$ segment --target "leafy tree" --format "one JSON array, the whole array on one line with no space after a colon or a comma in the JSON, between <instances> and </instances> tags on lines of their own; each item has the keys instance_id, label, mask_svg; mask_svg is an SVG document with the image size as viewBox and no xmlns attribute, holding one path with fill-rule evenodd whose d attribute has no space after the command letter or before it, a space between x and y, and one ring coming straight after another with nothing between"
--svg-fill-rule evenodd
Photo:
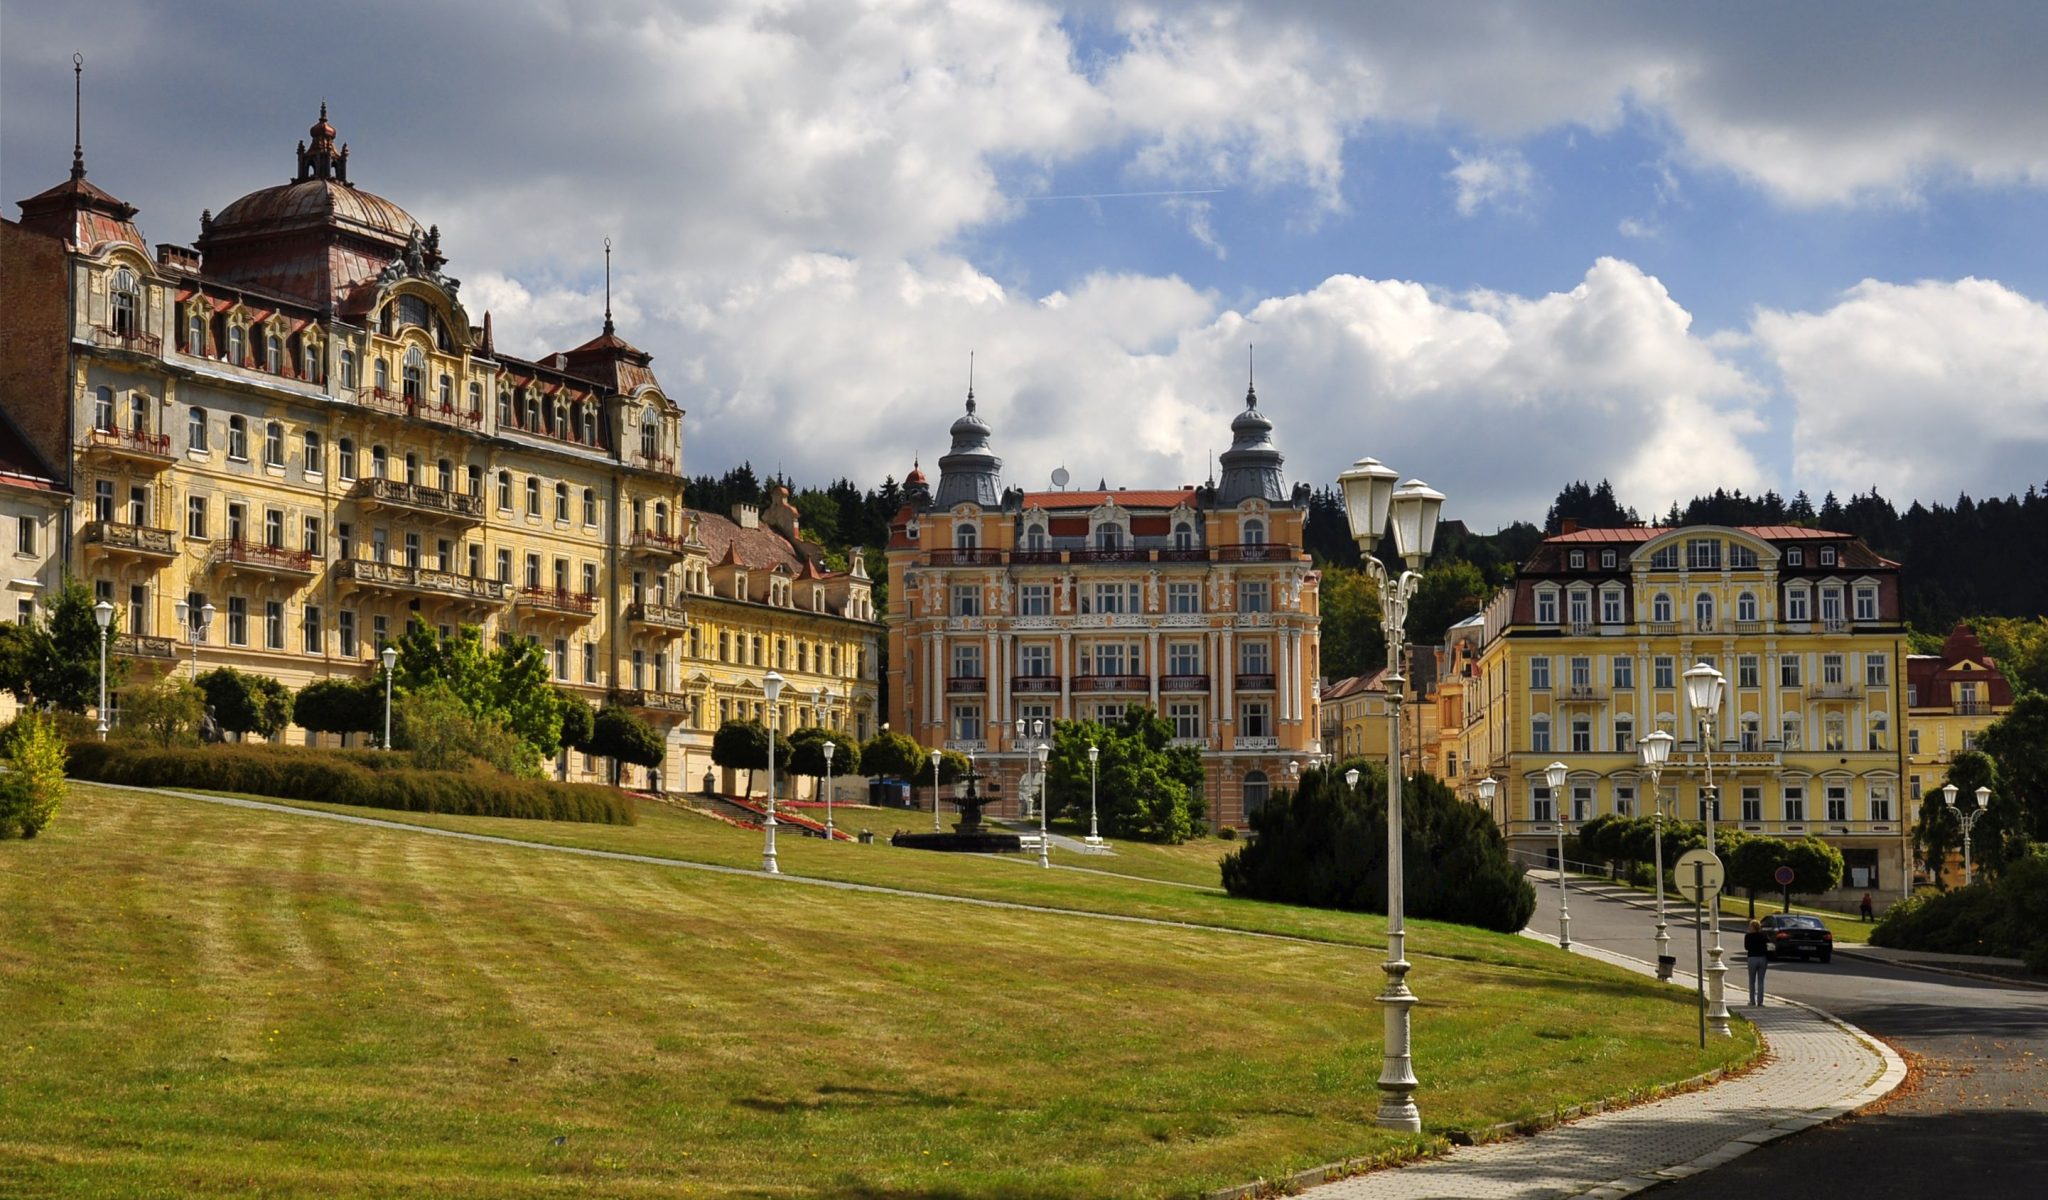
<instances>
[{"instance_id":1,"label":"leafy tree","mask_svg":"<svg viewBox=\"0 0 2048 1200\"><path fill-rule=\"evenodd\" d=\"M560 750L562 713L543 652L538 644L519 638L487 649L477 626L466 626L445 638L416 616L397 642L396 686L409 691L436 681L446 683L474 717L497 719L536 749L541 758L551 758Z\"/></svg>"},{"instance_id":2,"label":"leafy tree","mask_svg":"<svg viewBox=\"0 0 2048 1200\"><path fill-rule=\"evenodd\" d=\"M23 707L51 706L66 712L82 713L98 703L102 636L93 609L95 601L90 589L81 581L67 577L47 603L47 621L39 615L0 632L0 686L13 693ZM111 695L126 679L127 660L110 655L107 660L107 685ZM120 610L117 606L106 636L110 639L120 632Z\"/></svg>"},{"instance_id":3,"label":"leafy tree","mask_svg":"<svg viewBox=\"0 0 2048 1200\"><path fill-rule=\"evenodd\" d=\"M1410 604L1406 628L1410 640L1421 645L1440 644L1450 626L1479 612L1492 590L1479 568L1468 562L1457 560L1437 560L1427 568Z\"/></svg>"},{"instance_id":4,"label":"leafy tree","mask_svg":"<svg viewBox=\"0 0 2048 1200\"><path fill-rule=\"evenodd\" d=\"M1559 534L1566 519L1575 520L1580 528L1619 528L1637 523L1638 518L1634 509L1620 505L1610 482L1604 479L1595 488L1582 481L1569 484L1562 489L1546 514L1543 533L1553 536Z\"/></svg>"},{"instance_id":5,"label":"leafy tree","mask_svg":"<svg viewBox=\"0 0 2048 1200\"><path fill-rule=\"evenodd\" d=\"M1363 570L1331 566L1325 568L1319 590L1321 616L1322 660L1324 673L1333 678L1344 678L1367 673L1385 665L1385 644L1377 586Z\"/></svg>"},{"instance_id":6,"label":"leafy tree","mask_svg":"<svg viewBox=\"0 0 2048 1200\"><path fill-rule=\"evenodd\" d=\"M713 735L712 760L725 769L747 771L747 781L744 794L751 795L755 771L765 771L770 763L770 732L761 722L750 720L726 720ZM791 753L790 740L777 732L773 739L774 764L778 770L786 769Z\"/></svg>"},{"instance_id":7,"label":"leafy tree","mask_svg":"<svg viewBox=\"0 0 2048 1200\"><path fill-rule=\"evenodd\" d=\"M1789 853L1789 844L1775 837L1742 836L1736 839L1735 844L1722 855L1726 870L1726 886L1732 889L1742 889L1747 895L1750 917L1755 917L1756 899L1759 892L1771 893L1778 889L1774 874L1779 867L1786 864Z\"/></svg>"},{"instance_id":8,"label":"leafy tree","mask_svg":"<svg viewBox=\"0 0 2048 1200\"><path fill-rule=\"evenodd\" d=\"M1223 883L1231 895L1355 911L1384 912L1387 879L1385 774L1372 763L1356 789L1346 786L1337 772L1315 767L1303 773L1297 791L1278 793L1250 818L1257 837L1222 862ZM1509 933L1522 928L1535 908L1535 894L1488 812L1464 801L1430 775L1418 774L1404 784L1402 856L1406 913L1415 917L1448 920Z\"/></svg>"},{"instance_id":9,"label":"leafy tree","mask_svg":"<svg viewBox=\"0 0 2048 1200\"><path fill-rule=\"evenodd\" d=\"M929 773L929 756L925 749L906 735L890 730L883 730L861 748L860 758L864 770L871 776L898 779L912 782Z\"/></svg>"},{"instance_id":10,"label":"leafy tree","mask_svg":"<svg viewBox=\"0 0 2048 1200\"><path fill-rule=\"evenodd\" d=\"M857 741L841 733L813 726L796 729L788 738L790 749L786 770L792 775L821 779L828 773L824 747L828 741L836 746L829 771L836 778L844 778L859 773L861 749Z\"/></svg>"},{"instance_id":11,"label":"leafy tree","mask_svg":"<svg viewBox=\"0 0 2048 1200\"><path fill-rule=\"evenodd\" d=\"M222 729L240 735L255 734L267 740L289 724L294 710L292 693L281 682L268 677L240 672L230 667L220 667L199 676L197 682L216 721Z\"/></svg>"},{"instance_id":12,"label":"leafy tree","mask_svg":"<svg viewBox=\"0 0 2048 1200\"><path fill-rule=\"evenodd\" d=\"M380 733L382 728L384 699L381 686L377 681L330 678L313 682L301 689L293 699L292 722L309 731L335 733Z\"/></svg>"},{"instance_id":13,"label":"leafy tree","mask_svg":"<svg viewBox=\"0 0 2048 1200\"><path fill-rule=\"evenodd\" d=\"M1071 721L1055 721L1047 770L1048 814L1084 823L1089 813L1091 776L1087 750L1092 743L1099 751L1096 794L1100 826L1107 836L1140 840L1178 843L1202 830L1205 811L1204 776L1199 750L1172 745L1173 726L1147 707L1128 708L1121 720L1113 726Z\"/></svg>"},{"instance_id":14,"label":"leafy tree","mask_svg":"<svg viewBox=\"0 0 2048 1200\"><path fill-rule=\"evenodd\" d=\"M1925 789L1912 838L1922 864L1939 887L1946 887L1942 871L1951 853L1961 853L1964 838L1958 816L1948 811L1942 784ZM1957 786L1956 806L1959 811L1974 810L1976 789L1981 786L1998 790L1996 764L1989 755L1976 749L1956 752L1944 783ZM2000 818L2012 817L2005 805L1996 801L1972 830L1972 855L2001 843L2003 828ZM1987 859L1974 860L1996 870L2000 856L1994 853Z\"/></svg>"},{"instance_id":15,"label":"leafy tree","mask_svg":"<svg viewBox=\"0 0 2048 1200\"><path fill-rule=\"evenodd\" d=\"M1838 888L1844 876L1845 866L1843 856L1837 848L1811 834L1798 841L1785 843L1784 863L1795 872L1795 880L1791 887L1792 892L1807 895L1818 895Z\"/></svg>"},{"instance_id":16,"label":"leafy tree","mask_svg":"<svg viewBox=\"0 0 2048 1200\"><path fill-rule=\"evenodd\" d=\"M1995 763L2003 797L2014 807L2012 829L2034 843L2048 843L2048 694L2032 693L2018 697L2009 712L1983 732L1977 744Z\"/></svg>"},{"instance_id":17,"label":"leafy tree","mask_svg":"<svg viewBox=\"0 0 2048 1200\"><path fill-rule=\"evenodd\" d=\"M205 695L192 682L180 676L167 676L154 682L131 687L122 694L122 732L167 747L195 742L205 709Z\"/></svg>"},{"instance_id":18,"label":"leafy tree","mask_svg":"<svg viewBox=\"0 0 2048 1200\"><path fill-rule=\"evenodd\" d=\"M8 730L4 750L9 769L0 776L0 841L14 837L35 838L48 824L65 797L67 788L65 774L67 750L53 720L48 715L31 711L23 714Z\"/></svg>"},{"instance_id":19,"label":"leafy tree","mask_svg":"<svg viewBox=\"0 0 2048 1200\"><path fill-rule=\"evenodd\" d=\"M588 753L592 752L591 743L594 736L596 710L587 702L557 687L557 699L561 713L561 741L563 746Z\"/></svg>"},{"instance_id":20,"label":"leafy tree","mask_svg":"<svg viewBox=\"0 0 2048 1200\"><path fill-rule=\"evenodd\" d=\"M536 779L542 775L540 758L532 744L518 737L497 716L476 716L446 683L436 681L409 692L394 703L394 740L398 747L412 751L416 765L432 770L464 770L476 759L510 775Z\"/></svg>"},{"instance_id":21,"label":"leafy tree","mask_svg":"<svg viewBox=\"0 0 2048 1200\"><path fill-rule=\"evenodd\" d=\"M608 704L596 712L588 751L612 760L612 783L618 785L621 763L653 768L665 760L666 746L662 735L630 709Z\"/></svg>"}]
</instances>

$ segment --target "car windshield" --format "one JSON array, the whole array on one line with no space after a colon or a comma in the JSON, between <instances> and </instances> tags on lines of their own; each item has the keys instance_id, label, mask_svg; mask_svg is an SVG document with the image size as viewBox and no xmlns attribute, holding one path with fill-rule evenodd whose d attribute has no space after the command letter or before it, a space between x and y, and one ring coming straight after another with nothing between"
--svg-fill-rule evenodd
<instances>
[{"instance_id":1,"label":"car windshield","mask_svg":"<svg viewBox=\"0 0 2048 1200\"><path fill-rule=\"evenodd\" d=\"M1789 928L1810 929L1819 929L1824 928L1823 922L1817 918L1804 916L1788 915L1777 915L1767 918L1766 926L1777 929Z\"/></svg>"}]
</instances>

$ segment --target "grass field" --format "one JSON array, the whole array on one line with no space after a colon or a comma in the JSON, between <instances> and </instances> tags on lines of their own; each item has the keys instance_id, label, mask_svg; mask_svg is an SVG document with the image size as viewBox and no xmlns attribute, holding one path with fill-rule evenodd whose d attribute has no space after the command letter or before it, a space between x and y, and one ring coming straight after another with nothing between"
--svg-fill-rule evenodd
<instances>
[{"instance_id":1,"label":"grass field","mask_svg":"<svg viewBox=\"0 0 2048 1200\"><path fill-rule=\"evenodd\" d=\"M1007 910L585 858L78 785L57 822L36 842L0 843L0 1000L8 1041L0 1062L0 1195L71 1197L157 1195L912 1197L1174 1196L1403 1143L1369 1126L1378 1063L1377 962L1359 916L1342 946ZM1459 957L1418 959L1416 1031L1424 1117L1433 1131L1527 1117L1746 1056L1753 1038L1697 1051L1686 996L1523 940L1448 929L1416 931ZM974 860L986 877L1042 887L1066 904L1075 889L1158 893L1161 908L1221 902L1200 892ZM786 872L846 855L916 888L920 855L788 838ZM638 833L738 857L740 842L689 834L687 822L737 835L757 853L757 836L680 814L653 814Z\"/></svg>"}]
</instances>

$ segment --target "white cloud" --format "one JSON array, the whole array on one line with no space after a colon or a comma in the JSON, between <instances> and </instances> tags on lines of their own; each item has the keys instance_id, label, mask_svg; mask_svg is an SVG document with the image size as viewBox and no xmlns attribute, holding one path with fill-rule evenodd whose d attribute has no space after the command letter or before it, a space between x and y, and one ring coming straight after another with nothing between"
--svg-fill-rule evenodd
<instances>
[{"instance_id":1,"label":"white cloud","mask_svg":"<svg viewBox=\"0 0 2048 1200\"><path fill-rule=\"evenodd\" d=\"M1618 223L1617 230L1623 236L1635 239L1649 239L1658 236L1659 231L1653 220L1625 217Z\"/></svg>"},{"instance_id":2,"label":"white cloud","mask_svg":"<svg viewBox=\"0 0 2048 1200\"><path fill-rule=\"evenodd\" d=\"M1535 171L1519 151L1510 148L1495 151L1466 153L1453 148L1450 153L1455 165L1444 175L1454 185L1456 209L1461 216L1471 217L1487 206L1504 213L1523 213L1535 193Z\"/></svg>"},{"instance_id":3,"label":"white cloud","mask_svg":"<svg viewBox=\"0 0 2048 1200\"><path fill-rule=\"evenodd\" d=\"M1863 491L1875 485L1888 496L1946 500L1961 492L2000 494L2048 476L2048 307L1993 281L1969 278L1953 282L1925 281L1908 285L1865 280L1821 313L1761 311L1752 325L1757 344L1779 371L1797 413L1793 431L1794 475L1811 490Z\"/></svg>"},{"instance_id":4,"label":"white cloud","mask_svg":"<svg viewBox=\"0 0 2048 1200\"><path fill-rule=\"evenodd\" d=\"M1176 197L1165 200L1163 210L1181 219L1190 237L1214 255L1220 261L1228 258L1227 249L1216 234L1212 224L1213 206L1209 201Z\"/></svg>"}]
</instances>

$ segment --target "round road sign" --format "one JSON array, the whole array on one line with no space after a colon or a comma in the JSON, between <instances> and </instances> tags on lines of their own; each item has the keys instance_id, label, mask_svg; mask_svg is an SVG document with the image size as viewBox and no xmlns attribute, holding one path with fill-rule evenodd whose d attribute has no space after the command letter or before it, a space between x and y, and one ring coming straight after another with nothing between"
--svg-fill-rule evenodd
<instances>
[{"instance_id":1,"label":"round road sign","mask_svg":"<svg viewBox=\"0 0 2048 1200\"><path fill-rule=\"evenodd\" d=\"M1678 891L1689 901L1702 904L1711 902L1722 889L1726 874L1722 862L1715 854L1702 848L1688 851L1674 863L1673 874Z\"/></svg>"},{"instance_id":2,"label":"round road sign","mask_svg":"<svg viewBox=\"0 0 2048 1200\"><path fill-rule=\"evenodd\" d=\"M1781 865L1774 871L1774 879L1780 886L1789 886L1795 881L1795 871L1789 866Z\"/></svg>"}]
</instances>

